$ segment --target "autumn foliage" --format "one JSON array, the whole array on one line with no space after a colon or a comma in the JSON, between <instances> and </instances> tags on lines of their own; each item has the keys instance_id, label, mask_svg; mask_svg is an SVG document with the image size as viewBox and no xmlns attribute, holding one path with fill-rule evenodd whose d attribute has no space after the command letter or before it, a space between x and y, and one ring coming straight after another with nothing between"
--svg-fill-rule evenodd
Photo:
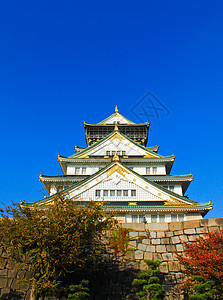
<instances>
[{"instance_id":1,"label":"autumn foliage","mask_svg":"<svg viewBox=\"0 0 223 300\"><path fill-rule=\"evenodd\" d=\"M109 213L105 211L101 203L91 202L85 205L80 205L71 200L67 200L61 197L57 197L52 204L42 208L36 207L30 207L18 204L12 207L8 207L1 211L2 217L0 221L0 247L4 250L3 253L7 252L10 257L18 262L26 265L32 272L31 278L27 279L29 284L33 286L36 293L45 293L56 288L60 283L66 282L66 278L81 271L87 272L100 262L101 254L104 250L104 245L101 237L104 231L110 229L114 221Z\"/></svg>"},{"instance_id":2,"label":"autumn foliage","mask_svg":"<svg viewBox=\"0 0 223 300\"><path fill-rule=\"evenodd\" d=\"M199 298L189 297L192 299L223 299L219 298L223 293L223 230L219 231L206 233L202 237L198 238L195 242L187 243L189 242L183 242L185 249L183 255L177 254L180 263L185 266L185 272L188 278L188 279L184 286L185 289L190 289L193 287L198 290L198 281L202 282L202 284L209 282L211 282L211 288L217 290L217 296L212 296L212 298Z\"/></svg>"}]
</instances>

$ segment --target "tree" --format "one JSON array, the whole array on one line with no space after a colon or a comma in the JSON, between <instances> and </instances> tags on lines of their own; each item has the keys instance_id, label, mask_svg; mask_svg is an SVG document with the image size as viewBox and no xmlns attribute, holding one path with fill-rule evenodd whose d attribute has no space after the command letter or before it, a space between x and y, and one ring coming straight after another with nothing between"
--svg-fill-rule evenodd
<instances>
[{"instance_id":1,"label":"tree","mask_svg":"<svg viewBox=\"0 0 223 300\"><path fill-rule=\"evenodd\" d=\"M177 254L180 263L185 266L185 272L188 278L184 283L183 287L189 294L189 299L222 299L223 291L223 230L219 231L206 233L205 232L204 237L199 237L196 241L191 243L183 242L185 249L183 252L183 255Z\"/></svg>"},{"instance_id":2,"label":"tree","mask_svg":"<svg viewBox=\"0 0 223 300\"><path fill-rule=\"evenodd\" d=\"M90 299L89 288L86 286L90 283L89 282L88 280L82 280L80 284L78 285L71 285L70 284L69 289L72 293L69 293L68 296L68 300L86 300Z\"/></svg>"},{"instance_id":3,"label":"tree","mask_svg":"<svg viewBox=\"0 0 223 300\"><path fill-rule=\"evenodd\" d=\"M132 283L133 286L137 286L142 289L138 293L137 291L136 295L138 299L145 300L152 300L163 299L164 297L165 292L160 283L159 279L156 275L160 273L159 269L158 268L161 263L160 261L144 260L148 266L148 270L141 271L137 276L138 278L134 279Z\"/></svg>"},{"instance_id":4,"label":"tree","mask_svg":"<svg viewBox=\"0 0 223 300\"><path fill-rule=\"evenodd\" d=\"M51 204L42 208L18 204L6 208L1 211L2 218L0 222L0 246L13 259L20 263L26 264L31 270L33 275L25 281L33 286L36 293L46 293L55 289L61 283L66 282L66 278L74 274L95 268L101 260L101 254L104 250L104 244L101 237L104 231L110 229L114 222L110 214L106 211L101 203L93 202L84 205L80 205L73 201L69 200L61 196L57 196Z\"/></svg>"}]
</instances>

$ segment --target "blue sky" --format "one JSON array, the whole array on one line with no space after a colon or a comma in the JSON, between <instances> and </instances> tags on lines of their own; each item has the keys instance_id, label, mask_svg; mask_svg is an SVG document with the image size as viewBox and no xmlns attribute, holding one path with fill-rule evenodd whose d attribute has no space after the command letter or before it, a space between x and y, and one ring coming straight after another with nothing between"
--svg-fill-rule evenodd
<instances>
[{"instance_id":1,"label":"blue sky","mask_svg":"<svg viewBox=\"0 0 223 300\"><path fill-rule=\"evenodd\" d=\"M70 155L74 152L73 145L86 146L82 121L96 123L113 113L116 103L120 112L134 122L147 121L149 116L151 123L148 146L160 145L159 153L163 155L176 154L176 160L171 174L196 174L188 192L191 199L201 202L214 201L214 208L206 217L223 217L222 159L223 145L222 137L223 87L223 1L46 1L14 1L0 1L0 99L1 157L0 200L8 205L12 200L16 202L23 200L30 202L43 198L39 190L43 187L38 178L39 174L55 175L62 172L57 161L57 154ZM137 108L147 110L147 116L134 113L134 108L150 90L155 97L156 108L162 108L157 115L151 116L155 111L151 111L145 103Z\"/></svg>"}]
</instances>

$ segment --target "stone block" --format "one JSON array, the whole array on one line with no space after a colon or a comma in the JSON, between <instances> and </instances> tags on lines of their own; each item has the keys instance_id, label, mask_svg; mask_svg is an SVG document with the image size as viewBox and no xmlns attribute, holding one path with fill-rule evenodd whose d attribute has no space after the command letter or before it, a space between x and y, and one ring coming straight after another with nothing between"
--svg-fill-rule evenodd
<instances>
[{"instance_id":1,"label":"stone block","mask_svg":"<svg viewBox=\"0 0 223 300\"><path fill-rule=\"evenodd\" d=\"M219 231L221 229L217 226L210 226L209 228L208 226L208 231L211 232Z\"/></svg>"},{"instance_id":2,"label":"stone block","mask_svg":"<svg viewBox=\"0 0 223 300\"><path fill-rule=\"evenodd\" d=\"M157 234L157 238L164 238L165 236L165 232L163 231L158 231Z\"/></svg>"},{"instance_id":3,"label":"stone block","mask_svg":"<svg viewBox=\"0 0 223 300\"><path fill-rule=\"evenodd\" d=\"M2 277L0 280L0 289L7 288L7 278L6 277Z\"/></svg>"},{"instance_id":4,"label":"stone block","mask_svg":"<svg viewBox=\"0 0 223 300\"><path fill-rule=\"evenodd\" d=\"M135 259L141 259L139 260L143 259L143 253L144 255L143 251L137 250L135 252Z\"/></svg>"},{"instance_id":5,"label":"stone block","mask_svg":"<svg viewBox=\"0 0 223 300\"><path fill-rule=\"evenodd\" d=\"M202 219L200 222L200 226L208 226L209 220L207 219ZM212 218L212 220L213 220L213 219Z\"/></svg>"},{"instance_id":6,"label":"stone block","mask_svg":"<svg viewBox=\"0 0 223 300\"><path fill-rule=\"evenodd\" d=\"M200 234L201 233L207 233L208 231L208 227L198 227L200 228L196 228L196 233Z\"/></svg>"},{"instance_id":7,"label":"stone block","mask_svg":"<svg viewBox=\"0 0 223 300\"><path fill-rule=\"evenodd\" d=\"M155 253L154 256L154 260L157 260L162 261L162 257L161 254L157 253Z\"/></svg>"},{"instance_id":8,"label":"stone block","mask_svg":"<svg viewBox=\"0 0 223 300\"><path fill-rule=\"evenodd\" d=\"M151 252L145 252L144 255L144 259L151 260L153 260L153 253Z\"/></svg>"},{"instance_id":9,"label":"stone block","mask_svg":"<svg viewBox=\"0 0 223 300\"><path fill-rule=\"evenodd\" d=\"M142 262L141 260L139 266L140 270L147 270L148 268L148 266L145 261L142 260Z\"/></svg>"},{"instance_id":10,"label":"stone block","mask_svg":"<svg viewBox=\"0 0 223 300\"><path fill-rule=\"evenodd\" d=\"M173 261L173 254L171 253L163 253L162 256L163 260L169 261Z\"/></svg>"},{"instance_id":11,"label":"stone block","mask_svg":"<svg viewBox=\"0 0 223 300\"><path fill-rule=\"evenodd\" d=\"M166 237L172 237L174 235L173 231L166 231L165 234Z\"/></svg>"},{"instance_id":12,"label":"stone block","mask_svg":"<svg viewBox=\"0 0 223 300\"><path fill-rule=\"evenodd\" d=\"M189 221L185 221L181 222L183 223L183 229L197 228L201 226L200 225L201 220L187 220Z\"/></svg>"},{"instance_id":13,"label":"stone block","mask_svg":"<svg viewBox=\"0 0 223 300\"><path fill-rule=\"evenodd\" d=\"M164 245L157 245L156 248L156 252L159 253L163 253L167 251L166 248L166 246Z\"/></svg>"},{"instance_id":14,"label":"stone block","mask_svg":"<svg viewBox=\"0 0 223 300\"><path fill-rule=\"evenodd\" d=\"M149 252L155 252L155 245L147 245L146 251Z\"/></svg>"},{"instance_id":15,"label":"stone block","mask_svg":"<svg viewBox=\"0 0 223 300\"><path fill-rule=\"evenodd\" d=\"M179 237L180 236L175 236L171 237L171 240L172 244L176 244L181 243Z\"/></svg>"},{"instance_id":16,"label":"stone block","mask_svg":"<svg viewBox=\"0 0 223 300\"><path fill-rule=\"evenodd\" d=\"M183 223L181 222L171 222L173 223L169 223L169 230L172 231L182 230L183 228Z\"/></svg>"},{"instance_id":17,"label":"stone block","mask_svg":"<svg viewBox=\"0 0 223 300\"><path fill-rule=\"evenodd\" d=\"M166 245L166 248L168 252L172 252L176 251L176 245Z\"/></svg>"},{"instance_id":18,"label":"stone block","mask_svg":"<svg viewBox=\"0 0 223 300\"><path fill-rule=\"evenodd\" d=\"M0 299L8 299L8 295L10 294L10 288L2 288L0 291L0 295L2 298Z\"/></svg>"},{"instance_id":19,"label":"stone block","mask_svg":"<svg viewBox=\"0 0 223 300\"><path fill-rule=\"evenodd\" d=\"M137 245L139 246L137 247L139 251L140 250L145 251L147 247L147 245L141 243Z\"/></svg>"},{"instance_id":20,"label":"stone block","mask_svg":"<svg viewBox=\"0 0 223 300\"><path fill-rule=\"evenodd\" d=\"M142 242L144 244L149 245L150 243L150 239L143 239Z\"/></svg>"},{"instance_id":21,"label":"stone block","mask_svg":"<svg viewBox=\"0 0 223 300\"><path fill-rule=\"evenodd\" d=\"M129 234L129 236L133 238L138 237L138 232L132 231L130 231Z\"/></svg>"},{"instance_id":22,"label":"stone block","mask_svg":"<svg viewBox=\"0 0 223 300\"><path fill-rule=\"evenodd\" d=\"M168 231L169 229L168 223L150 223L146 224L146 229L149 229L149 231Z\"/></svg>"},{"instance_id":23,"label":"stone block","mask_svg":"<svg viewBox=\"0 0 223 300\"><path fill-rule=\"evenodd\" d=\"M221 226L223 226L223 218L215 218L214 220L216 224L216 225Z\"/></svg>"},{"instance_id":24,"label":"stone block","mask_svg":"<svg viewBox=\"0 0 223 300\"><path fill-rule=\"evenodd\" d=\"M169 260L168 265L169 271L172 272L173 271L174 272L178 272L180 269L180 264L179 263L175 261L171 261L171 263Z\"/></svg>"},{"instance_id":25,"label":"stone block","mask_svg":"<svg viewBox=\"0 0 223 300\"><path fill-rule=\"evenodd\" d=\"M161 244L169 244L170 240L169 238L161 238Z\"/></svg>"},{"instance_id":26,"label":"stone block","mask_svg":"<svg viewBox=\"0 0 223 300\"><path fill-rule=\"evenodd\" d=\"M174 231L174 235L176 236L177 235L182 235L184 233L183 230L176 230L178 231Z\"/></svg>"},{"instance_id":27,"label":"stone block","mask_svg":"<svg viewBox=\"0 0 223 300\"><path fill-rule=\"evenodd\" d=\"M193 235L188 235L188 240L191 242L195 241L195 240L201 236L202 236L202 234L198 235L197 234Z\"/></svg>"},{"instance_id":28,"label":"stone block","mask_svg":"<svg viewBox=\"0 0 223 300\"><path fill-rule=\"evenodd\" d=\"M164 262L160 264L159 269L161 273L166 273L167 274L169 272L168 267L168 263L166 262Z\"/></svg>"},{"instance_id":29,"label":"stone block","mask_svg":"<svg viewBox=\"0 0 223 300\"><path fill-rule=\"evenodd\" d=\"M150 238L156 238L157 237L157 233L155 231L151 231L150 234Z\"/></svg>"},{"instance_id":30,"label":"stone block","mask_svg":"<svg viewBox=\"0 0 223 300\"><path fill-rule=\"evenodd\" d=\"M160 239L151 239L151 244L158 245L160 244Z\"/></svg>"},{"instance_id":31,"label":"stone block","mask_svg":"<svg viewBox=\"0 0 223 300\"><path fill-rule=\"evenodd\" d=\"M136 245L136 241L129 241L128 246L131 248L136 248L137 244Z\"/></svg>"},{"instance_id":32,"label":"stone block","mask_svg":"<svg viewBox=\"0 0 223 300\"><path fill-rule=\"evenodd\" d=\"M183 244L177 244L176 246L176 250L177 252L181 252L185 249L184 248Z\"/></svg>"},{"instance_id":33,"label":"stone block","mask_svg":"<svg viewBox=\"0 0 223 300\"><path fill-rule=\"evenodd\" d=\"M6 265L6 261L7 263L6 259L2 258L0 258L0 269L4 269Z\"/></svg>"},{"instance_id":34,"label":"stone block","mask_svg":"<svg viewBox=\"0 0 223 300\"><path fill-rule=\"evenodd\" d=\"M180 235L179 237L181 241L187 242L188 240L187 236L185 235Z\"/></svg>"},{"instance_id":35,"label":"stone block","mask_svg":"<svg viewBox=\"0 0 223 300\"><path fill-rule=\"evenodd\" d=\"M192 228L188 229L184 229L184 234L195 234L196 232L195 228Z\"/></svg>"},{"instance_id":36,"label":"stone block","mask_svg":"<svg viewBox=\"0 0 223 300\"><path fill-rule=\"evenodd\" d=\"M6 269L2 269L4 270L0 270L0 276L3 276L4 277L8 275L8 270Z\"/></svg>"},{"instance_id":37,"label":"stone block","mask_svg":"<svg viewBox=\"0 0 223 300\"><path fill-rule=\"evenodd\" d=\"M122 223L122 227L131 229L135 231L145 231L145 224L143 223Z\"/></svg>"}]
</instances>

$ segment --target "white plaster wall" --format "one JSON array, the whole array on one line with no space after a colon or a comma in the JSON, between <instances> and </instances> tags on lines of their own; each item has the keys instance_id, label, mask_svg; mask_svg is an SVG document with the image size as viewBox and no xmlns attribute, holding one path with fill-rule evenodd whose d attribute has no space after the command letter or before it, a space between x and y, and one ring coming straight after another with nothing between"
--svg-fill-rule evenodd
<instances>
[{"instance_id":1,"label":"white plaster wall","mask_svg":"<svg viewBox=\"0 0 223 300\"><path fill-rule=\"evenodd\" d=\"M80 196L80 198L84 200L88 199L102 201L100 200L109 201L140 201L162 201L162 199L154 194L138 186L134 183L128 181L120 180L120 182L116 184L110 179L111 180L103 181L97 184L83 192ZM129 196L127 197L123 196L119 197L109 197L111 196L105 197L95 197L95 191L98 190L129 190ZM131 190L136 190L136 196L131 196L130 193Z\"/></svg>"}]
</instances>

